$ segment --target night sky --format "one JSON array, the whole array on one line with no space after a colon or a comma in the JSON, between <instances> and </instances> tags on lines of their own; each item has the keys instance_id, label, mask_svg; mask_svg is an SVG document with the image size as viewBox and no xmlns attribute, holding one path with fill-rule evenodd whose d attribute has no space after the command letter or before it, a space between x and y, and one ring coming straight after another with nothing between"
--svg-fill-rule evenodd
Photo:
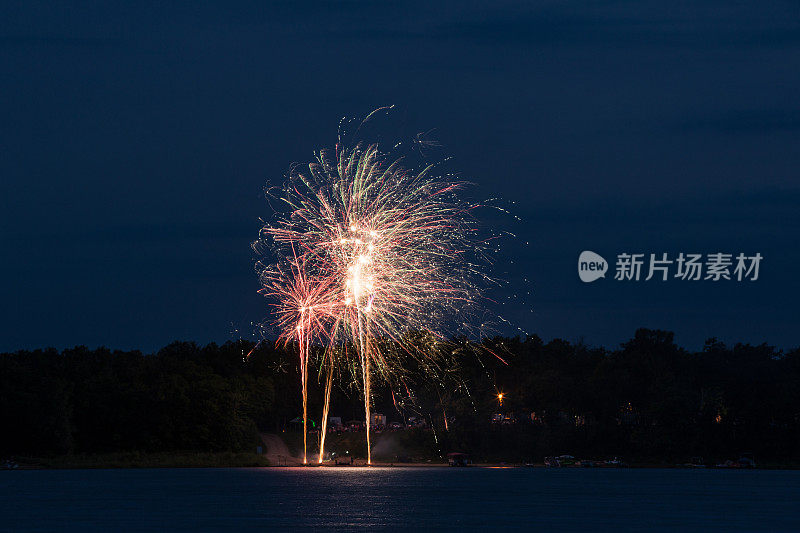
<instances>
[{"instance_id":1,"label":"night sky","mask_svg":"<svg viewBox=\"0 0 800 533\"><path fill-rule=\"evenodd\" d=\"M631 337L637 327L670 329L679 344L696 349L709 337L790 348L800 345L798 299L800 292L800 2L540 2L525 10L505 3L341 2L174 6L143 2L113 7L100 3L25 2L0 8L0 193L4 199L0 216L0 350L83 344L151 350L177 339L207 342L252 337L252 323L265 319L269 311L258 291L251 243L269 209L262 192L268 180L281 182L292 161L307 161L314 150L334 144L339 118L363 115L381 105L395 104L407 132L431 131L463 176L476 183L479 194L513 200L519 246L510 246L515 265L505 275L515 291L533 291L527 306L506 309L505 314L530 333L612 347ZM614 281L612 273L589 285L577 279L577 257L582 250L593 250L613 263L618 253L739 252L764 255L758 282Z\"/></svg>"}]
</instances>

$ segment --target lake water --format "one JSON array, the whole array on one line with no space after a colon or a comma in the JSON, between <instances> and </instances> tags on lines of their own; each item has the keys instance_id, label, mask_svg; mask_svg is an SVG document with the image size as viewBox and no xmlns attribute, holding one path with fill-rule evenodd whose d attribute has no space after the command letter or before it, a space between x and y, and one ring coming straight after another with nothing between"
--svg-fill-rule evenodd
<instances>
[{"instance_id":1,"label":"lake water","mask_svg":"<svg viewBox=\"0 0 800 533\"><path fill-rule=\"evenodd\" d=\"M310 528L356 529L360 528L460 530L487 529L595 531L599 530L800 531L800 471L737 471L660 469L400 468L339 468L190 469L0 471L0 531L41 531L259 531Z\"/></svg>"}]
</instances>

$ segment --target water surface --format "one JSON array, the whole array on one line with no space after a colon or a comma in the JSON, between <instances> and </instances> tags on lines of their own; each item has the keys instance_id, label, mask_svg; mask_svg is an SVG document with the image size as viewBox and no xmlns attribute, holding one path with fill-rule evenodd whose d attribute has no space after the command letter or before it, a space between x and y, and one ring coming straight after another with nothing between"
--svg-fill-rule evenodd
<instances>
[{"instance_id":1,"label":"water surface","mask_svg":"<svg viewBox=\"0 0 800 533\"><path fill-rule=\"evenodd\" d=\"M595 531L599 530L800 531L800 471L744 471L653 469L407 468L344 468L53 470L0 472L0 531L259 531L311 528L356 529L360 528L461 530L484 529Z\"/></svg>"}]
</instances>

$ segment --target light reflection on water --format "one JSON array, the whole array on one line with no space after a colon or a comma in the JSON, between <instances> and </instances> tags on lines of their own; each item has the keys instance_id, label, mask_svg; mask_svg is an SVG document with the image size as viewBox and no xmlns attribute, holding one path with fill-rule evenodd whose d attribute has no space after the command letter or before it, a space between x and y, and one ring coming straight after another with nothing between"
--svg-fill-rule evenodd
<instances>
[{"instance_id":1,"label":"light reflection on water","mask_svg":"<svg viewBox=\"0 0 800 533\"><path fill-rule=\"evenodd\" d=\"M366 527L397 529L502 529L579 530L617 529L723 531L800 530L800 471L742 471L627 469L575 469L405 468L336 468L188 469L20 471L0 472L0 531L257 531L305 528L360 529Z\"/></svg>"}]
</instances>

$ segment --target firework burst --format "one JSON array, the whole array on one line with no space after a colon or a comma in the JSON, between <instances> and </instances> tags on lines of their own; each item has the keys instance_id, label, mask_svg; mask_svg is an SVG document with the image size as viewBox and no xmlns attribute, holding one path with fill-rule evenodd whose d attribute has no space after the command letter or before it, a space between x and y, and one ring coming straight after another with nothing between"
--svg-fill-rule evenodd
<instances>
[{"instance_id":1,"label":"firework burst","mask_svg":"<svg viewBox=\"0 0 800 533\"><path fill-rule=\"evenodd\" d=\"M345 367L363 390L366 419L368 464L371 460L370 431L371 382L377 377L391 384L401 381L409 362L435 373L445 363L438 345L468 326L481 307L481 288L487 280L483 253L489 242L478 237L477 225L471 213L478 205L464 201L459 194L465 184L437 171L438 165L407 166L395 147L387 153L377 144L357 143L348 148L340 141L334 151L321 150L308 166L295 166L283 188L269 192L280 203L274 218L263 227L255 247L271 249L273 261L258 264L264 294L272 299L281 341L296 343L299 350L305 425L308 370L312 343L325 346L318 367L327 374L319 462L322 458L332 377L337 367Z\"/></svg>"}]
</instances>

